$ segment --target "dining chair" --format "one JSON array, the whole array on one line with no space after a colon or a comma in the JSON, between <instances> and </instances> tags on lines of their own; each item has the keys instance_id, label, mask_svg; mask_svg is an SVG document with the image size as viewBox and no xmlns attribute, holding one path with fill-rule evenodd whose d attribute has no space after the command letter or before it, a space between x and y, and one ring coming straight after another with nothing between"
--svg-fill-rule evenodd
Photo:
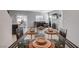
<instances>
[{"instance_id":1,"label":"dining chair","mask_svg":"<svg viewBox=\"0 0 79 59\"><path fill-rule=\"evenodd\" d=\"M17 40L21 37L23 36L23 28L17 28L16 30L16 34Z\"/></svg>"},{"instance_id":2,"label":"dining chair","mask_svg":"<svg viewBox=\"0 0 79 59\"><path fill-rule=\"evenodd\" d=\"M62 29L59 31L60 35L62 35L65 39L67 35L67 29Z\"/></svg>"}]
</instances>

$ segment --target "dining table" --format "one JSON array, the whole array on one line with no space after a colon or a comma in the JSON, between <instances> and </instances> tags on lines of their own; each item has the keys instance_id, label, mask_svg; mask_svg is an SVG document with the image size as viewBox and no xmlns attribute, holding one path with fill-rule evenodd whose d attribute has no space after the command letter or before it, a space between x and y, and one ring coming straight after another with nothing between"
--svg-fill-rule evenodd
<instances>
[{"instance_id":1,"label":"dining table","mask_svg":"<svg viewBox=\"0 0 79 59\"><path fill-rule=\"evenodd\" d=\"M44 29L44 33L43 34L45 34L45 36L42 36L41 35L40 36L38 34L39 31L37 32L36 31L31 31L28 29L28 31L26 31L26 33L19 39L19 44L21 44L19 45L20 48L20 45L24 45L25 48L57 48L57 47L60 47L61 45L63 45L63 48L65 43L64 43L65 42L64 39L61 36L56 29L53 29L53 31L51 31L47 28ZM49 39L49 38L47 38L47 35L51 35L51 38ZM52 35L56 35L58 38L54 38L54 37L52 37ZM43 39L45 39L45 40L40 39L40 40L38 38L43 37ZM27 35L30 35L30 38L27 38ZM32 38L32 35L35 35L34 39ZM53 40L52 38L54 38ZM42 44L44 44L43 46ZM41 43L41 42L43 42ZM47 42L45 43L45 42ZM41 34L41 33L40 33ZM38 36L37 35L38 35ZM40 44L41 44L41 45ZM27 47L26 47L27 46Z\"/></svg>"}]
</instances>

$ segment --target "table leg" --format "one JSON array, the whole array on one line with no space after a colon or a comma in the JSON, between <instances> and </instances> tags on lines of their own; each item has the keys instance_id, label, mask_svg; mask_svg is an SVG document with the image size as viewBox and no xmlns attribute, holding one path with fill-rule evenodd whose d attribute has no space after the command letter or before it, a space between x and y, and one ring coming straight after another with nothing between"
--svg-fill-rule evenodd
<instances>
[{"instance_id":1,"label":"table leg","mask_svg":"<svg viewBox=\"0 0 79 59\"><path fill-rule=\"evenodd\" d=\"M49 38L49 33L48 35L48 40Z\"/></svg>"},{"instance_id":2,"label":"table leg","mask_svg":"<svg viewBox=\"0 0 79 59\"><path fill-rule=\"evenodd\" d=\"M31 34L31 38L32 40L32 36Z\"/></svg>"},{"instance_id":3,"label":"table leg","mask_svg":"<svg viewBox=\"0 0 79 59\"><path fill-rule=\"evenodd\" d=\"M52 38L52 33L51 35L51 40Z\"/></svg>"}]
</instances>

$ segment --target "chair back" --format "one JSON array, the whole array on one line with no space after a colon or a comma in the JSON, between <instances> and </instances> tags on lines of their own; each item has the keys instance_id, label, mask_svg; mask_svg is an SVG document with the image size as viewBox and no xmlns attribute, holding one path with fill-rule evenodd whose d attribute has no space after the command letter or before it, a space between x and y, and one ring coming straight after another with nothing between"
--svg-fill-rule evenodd
<instances>
[{"instance_id":1,"label":"chair back","mask_svg":"<svg viewBox=\"0 0 79 59\"><path fill-rule=\"evenodd\" d=\"M60 33L65 39L67 35L67 30L63 29L62 30L61 28Z\"/></svg>"},{"instance_id":2,"label":"chair back","mask_svg":"<svg viewBox=\"0 0 79 59\"><path fill-rule=\"evenodd\" d=\"M16 34L17 40L21 37L23 36L23 28L17 28L16 30Z\"/></svg>"}]
</instances>

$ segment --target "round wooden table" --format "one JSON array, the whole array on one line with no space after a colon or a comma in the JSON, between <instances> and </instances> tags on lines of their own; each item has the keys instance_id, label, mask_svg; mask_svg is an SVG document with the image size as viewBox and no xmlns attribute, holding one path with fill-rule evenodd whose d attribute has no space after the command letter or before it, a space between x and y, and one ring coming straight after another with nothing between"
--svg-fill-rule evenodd
<instances>
[{"instance_id":1,"label":"round wooden table","mask_svg":"<svg viewBox=\"0 0 79 59\"><path fill-rule=\"evenodd\" d=\"M42 38L38 37L38 38L29 44L29 48L54 48L55 46L55 44L50 42L49 40Z\"/></svg>"},{"instance_id":2,"label":"round wooden table","mask_svg":"<svg viewBox=\"0 0 79 59\"><path fill-rule=\"evenodd\" d=\"M32 39L32 35L34 35L38 33L34 31L28 31L24 34L29 35L31 35L31 39Z\"/></svg>"},{"instance_id":3,"label":"round wooden table","mask_svg":"<svg viewBox=\"0 0 79 59\"><path fill-rule=\"evenodd\" d=\"M47 34L48 34L48 38L49 40L49 35L51 35L51 39L52 39L52 35L58 35L58 33L56 29L48 29L44 32Z\"/></svg>"}]
</instances>

